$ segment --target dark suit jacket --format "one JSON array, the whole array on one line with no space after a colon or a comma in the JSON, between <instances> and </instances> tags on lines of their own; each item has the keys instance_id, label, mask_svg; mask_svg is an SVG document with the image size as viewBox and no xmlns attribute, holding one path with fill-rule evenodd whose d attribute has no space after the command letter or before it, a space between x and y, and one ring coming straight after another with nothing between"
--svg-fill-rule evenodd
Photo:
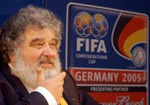
<instances>
[{"instance_id":1,"label":"dark suit jacket","mask_svg":"<svg viewBox=\"0 0 150 105\"><path fill-rule=\"evenodd\" d=\"M9 66L6 64L0 67L0 105L48 105L47 101L45 99L41 94L37 92L33 92L29 94L28 92L22 83L19 79L12 75L11 75ZM64 89L63 93L64 97L69 105L100 105L97 102L88 95L85 93L81 92L78 90L76 85L73 79L67 71L66 70L66 74L67 74L64 81Z\"/></svg>"}]
</instances>

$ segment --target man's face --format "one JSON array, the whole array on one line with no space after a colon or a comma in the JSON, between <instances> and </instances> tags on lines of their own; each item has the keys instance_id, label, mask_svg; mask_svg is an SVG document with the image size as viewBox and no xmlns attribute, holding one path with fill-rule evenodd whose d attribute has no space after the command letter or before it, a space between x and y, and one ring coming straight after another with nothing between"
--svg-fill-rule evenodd
<instances>
[{"instance_id":1,"label":"man's face","mask_svg":"<svg viewBox=\"0 0 150 105\"><path fill-rule=\"evenodd\" d=\"M15 53L13 61L14 61L12 64L14 68L12 71L12 75L13 74L21 79L22 82L29 87L35 88L36 87L37 69L44 70L45 74L45 78L50 78L54 75L60 72L61 66L58 53L56 46L57 46L57 39L55 35L50 29L46 29L40 30L39 29L27 28L25 32L24 31L25 38L23 42L21 44L18 49Z\"/></svg>"},{"instance_id":2,"label":"man's face","mask_svg":"<svg viewBox=\"0 0 150 105\"><path fill-rule=\"evenodd\" d=\"M54 66L53 64L54 63L48 60L53 59L58 59L58 52L56 47L57 45L57 39L54 33L49 29L45 29L41 30L37 29L29 29L29 28L24 32L25 38L25 39L23 43L21 44L20 49L21 47L21 52L23 55L26 61L34 64L42 57L44 57L47 59L44 61L38 62L40 63L39 67L44 68L50 68Z\"/></svg>"}]
</instances>

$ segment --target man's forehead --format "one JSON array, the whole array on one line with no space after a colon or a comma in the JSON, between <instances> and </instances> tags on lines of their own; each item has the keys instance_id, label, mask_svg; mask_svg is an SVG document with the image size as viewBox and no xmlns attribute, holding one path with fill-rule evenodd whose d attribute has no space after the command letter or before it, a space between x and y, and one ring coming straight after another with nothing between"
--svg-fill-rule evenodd
<instances>
[{"instance_id":1,"label":"man's forehead","mask_svg":"<svg viewBox=\"0 0 150 105\"><path fill-rule=\"evenodd\" d=\"M51 38L47 37L42 38L44 37L37 37L28 39L26 39L32 42L41 41L54 41L58 39L55 37Z\"/></svg>"},{"instance_id":2,"label":"man's forehead","mask_svg":"<svg viewBox=\"0 0 150 105\"><path fill-rule=\"evenodd\" d=\"M39 39L42 40L48 39L46 40L50 39L48 40L53 39L57 39L55 33L51 30L47 28L43 29L31 28L27 28L29 29L26 29L25 33L24 31L25 39L30 40L35 40L33 39L37 40Z\"/></svg>"}]
</instances>

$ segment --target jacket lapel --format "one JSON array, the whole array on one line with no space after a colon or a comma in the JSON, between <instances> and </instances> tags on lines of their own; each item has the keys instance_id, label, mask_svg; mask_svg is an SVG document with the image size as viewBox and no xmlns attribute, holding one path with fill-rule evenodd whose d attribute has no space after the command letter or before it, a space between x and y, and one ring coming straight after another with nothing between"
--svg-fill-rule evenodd
<instances>
[{"instance_id":1,"label":"jacket lapel","mask_svg":"<svg viewBox=\"0 0 150 105\"><path fill-rule=\"evenodd\" d=\"M76 87L73 81L72 82L72 78L70 77L71 76L66 73L67 74L65 78L64 84L64 88L63 95L68 104L69 105L80 105L79 98L76 88Z\"/></svg>"},{"instance_id":2,"label":"jacket lapel","mask_svg":"<svg viewBox=\"0 0 150 105\"><path fill-rule=\"evenodd\" d=\"M10 70L12 69L7 65L9 64L4 64L6 65L2 67L2 71L1 71L5 77L5 79L6 77L9 82L17 92L19 95L23 96L29 93L28 92L27 90L22 83L19 78L18 78L11 74Z\"/></svg>"}]
</instances>

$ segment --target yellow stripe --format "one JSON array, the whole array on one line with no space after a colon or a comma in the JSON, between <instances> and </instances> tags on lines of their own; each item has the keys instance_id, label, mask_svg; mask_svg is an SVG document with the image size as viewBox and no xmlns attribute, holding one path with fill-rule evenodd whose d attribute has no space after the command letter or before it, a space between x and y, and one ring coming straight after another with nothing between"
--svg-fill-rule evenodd
<instances>
[{"instance_id":1,"label":"yellow stripe","mask_svg":"<svg viewBox=\"0 0 150 105\"><path fill-rule=\"evenodd\" d=\"M68 105L65 99L62 97L59 102L60 104L61 105Z\"/></svg>"},{"instance_id":2,"label":"yellow stripe","mask_svg":"<svg viewBox=\"0 0 150 105\"><path fill-rule=\"evenodd\" d=\"M131 56L130 51L133 46L138 43L142 43L147 41L147 32L146 28L139 30L130 35L127 39L124 44L124 50L126 54L130 59Z\"/></svg>"}]
</instances>

